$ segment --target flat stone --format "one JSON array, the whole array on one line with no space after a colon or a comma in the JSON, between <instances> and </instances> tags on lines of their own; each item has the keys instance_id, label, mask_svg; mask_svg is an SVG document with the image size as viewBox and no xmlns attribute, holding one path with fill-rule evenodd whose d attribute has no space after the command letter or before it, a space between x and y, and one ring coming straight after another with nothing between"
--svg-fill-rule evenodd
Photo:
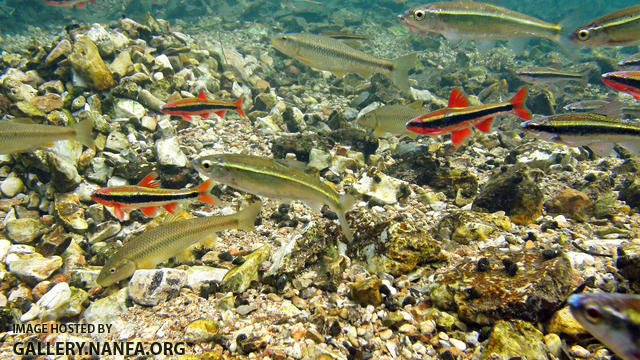
<instances>
[{"instance_id":1,"label":"flat stone","mask_svg":"<svg viewBox=\"0 0 640 360\"><path fill-rule=\"evenodd\" d=\"M187 272L187 286L196 291L200 291L202 287L209 284L213 282L221 282L228 270L223 268L216 268L208 266L203 266L197 265L195 266L190 266Z\"/></svg>"},{"instance_id":2,"label":"flat stone","mask_svg":"<svg viewBox=\"0 0 640 360\"><path fill-rule=\"evenodd\" d=\"M10 254L6 256L5 263L8 267L10 272L16 276L30 283L34 284L47 279L50 277L52 273L62 267L63 261L61 257L59 256L44 257L37 253L26 253L22 254Z\"/></svg>"},{"instance_id":3,"label":"flat stone","mask_svg":"<svg viewBox=\"0 0 640 360\"><path fill-rule=\"evenodd\" d=\"M165 268L160 269L144 270L136 270L130 280L128 285L129 293L129 297L135 302L141 305L149 305L154 306L178 295L181 288L186 285L187 279L187 271Z\"/></svg>"},{"instance_id":4,"label":"flat stone","mask_svg":"<svg viewBox=\"0 0 640 360\"><path fill-rule=\"evenodd\" d=\"M351 285L351 296L353 301L363 306L370 305L377 306L382 303L382 298L379 289L381 282L377 277L372 277L361 281L358 281Z\"/></svg>"},{"instance_id":5,"label":"flat stone","mask_svg":"<svg viewBox=\"0 0 640 360\"><path fill-rule=\"evenodd\" d=\"M189 161L186 156L181 149L177 137L173 136L168 138L162 138L156 141L155 147L158 160L160 164L166 166L185 167Z\"/></svg>"},{"instance_id":6,"label":"flat stone","mask_svg":"<svg viewBox=\"0 0 640 360\"><path fill-rule=\"evenodd\" d=\"M119 324L123 323L121 316L127 309L127 288L124 288L103 298L92 301L88 308L83 312L83 317L86 322L92 324Z\"/></svg>"},{"instance_id":7,"label":"flat stone","mask_svg":"<svg viewBox=\"0 0 640 360\"><path fill-rule=\"evenodd\" d=\"M15 242L20 243L28 243L34 241L46 232L48 228L48 226L38 219L30 218L22 218L18 219L14 219L7 222L6 227L8 237Z\"/></svg>"},{"instance_id":8,"label":"flat stone","mask_svg":"<svg viewBox=\"0 0 640 360\"><path fill-rule=\"evenodd\" d=\"M494 326L487 343L481 353L480 359L510 359L516 357L527 359L531 359L544 360L548 359L547 351L542 333L529 323L521 320L503 321L501 320Z\"/></svg>"},{"instance_id":9,"label":"flat stone","mask_svg":"<svg viewBox=\"0 0 640 360\"><path fill-rule=\"evenodd\" d=\"M214 339L219 332L220 326L217 321L209 319L198 319L188 324L184 331L185 340L189 342L195 343L208 342Z\"/></svg>"},{"instance_id":10,"label":"flat stone","mask_svg":"<svg viewBox=\"0 0 640 360\"><path fill-rule=\"evenodd\" d=\"M24 184L20 178L12 174L0 183L0 189L6 197L12 197L24 190Z\"/></svg>"},{"instance_id":11,"label":"flat stone","mask_svg":"<svg viewBox=\"0 0 640 360\"><path fill-rule=\"evenodd\" d=\"M245 261L242 265L237 266L228 271L222 280L221 287L224 291L237 293L241 293L248 289L252 281L259 281L258 269L260 264L264 261L268 260L270 255L271 247L267 244L257 249L250 254L244 257Z\"/></svg>"},{"instance_id":12,"label":"flat stone","mask_svg":"<svg viewBox=\"0 0 640 360\"><path fill-rule=\"evenodd\" d=\"M130 118L141 119L145 115L147 111L145 107L136 101L129 99L116 99L114 106L114 113L117 118Z\"/></svg>"}]
</instances>

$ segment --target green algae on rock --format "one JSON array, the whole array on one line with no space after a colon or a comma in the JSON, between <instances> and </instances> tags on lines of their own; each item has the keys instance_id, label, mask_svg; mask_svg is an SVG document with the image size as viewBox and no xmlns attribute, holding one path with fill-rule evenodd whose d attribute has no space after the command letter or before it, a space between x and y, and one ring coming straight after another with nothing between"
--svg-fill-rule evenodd
<instances>
[{"instance_id":1,"label":"green algae on rock","mask_svg":"<svg viewBox=\"0 0 640 360\"><path fill-rule=\"evenodd\" d=\"M379 306L382 302L382 297L379 289L381 285L381 280L375 276L353 283L351 286L351 296L353 301L363 306L369 305Z\"/></svg>"},{"instance_id":2,"label":"green algae on rock","mask_svg":"<svg viewBox=\"0 0 640 360\"><path fill-rule=\"evenodd\" d=\"M253 281L258 281L259 279L258 269L261 263L269 259L271 249L270 245L267 244L255 250L250 254L244 257L244 263L229 270L222 280L221 287L224 291L239 293L243 292L248 289Z\"/></svg>"},{"instance_id":3,"label":"green algae on rock","mask_svg":"<svg viewBox=\"0 0 640 360\"><path fill-rule=\"evenodd\" d=\"M487 343L482 350L479 358L483 360L488 359L498 359L505 360L513 358L531 359L542 360L549 359L546 346L544 341L543 334L531 324L525 321L517 320L506 321L500 320L494 326Z\"/></svg>"},{"instance_id":4,"label":"green algae on rock","mask_svg":"<svg viewBox=\"0 0 640 360\"><path fill-rule=\"evenodd\" d=\"M73 50L68 58L74 71L86 81L93 89L101 91L106 90L114 86L115 82L111 72L107 67L101 57L97 47L89 37L85 36L78 36L73 46Z\"/></svg>"}]
</instances>

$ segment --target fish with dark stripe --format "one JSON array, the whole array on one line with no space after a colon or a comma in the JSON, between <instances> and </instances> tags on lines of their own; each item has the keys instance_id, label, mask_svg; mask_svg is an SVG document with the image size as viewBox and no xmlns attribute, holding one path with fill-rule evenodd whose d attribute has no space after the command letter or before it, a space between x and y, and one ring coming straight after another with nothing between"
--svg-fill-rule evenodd
<instances>
[{"instance_id":1,"label":"fish with dark stripe","mask_svg":"<svg viewBox=\"0 0 640 360\"><path fill-rule=\"evenodd\" d=\"M634 45L640 43L640 5L633 5L610 13L594 20L586 23L574 30L569 37L571 41L577 44L587 46L625 46Z\"/></svg>"},{"instance_id":2,"label":"fish with dark stripe","mask_svg":"<svg viewBox=\"0 0 640 360\"><path fill-rule=\"evenodd\" d=\"M162 105L160 110L162 113L180 116L186 121L191 121L191 116L198 115L204 119L209 117L210 113L214 113L222 118L227 111L234 111L244 117L246 117L242 109L242 98L238 99L235 103L228 102L210 99L207 98L203 89L197 97L178 100Z\"/></svg>"},{"instance_id":3,"label":"fish with dark stripe","mask_svg":"<svg viewBox=\"0 0 640 360\"><path fill-rule=\"evenodd\" d=\"M602 75L602 80L605 84L618 91L625 92L633 96L636 100L640 101L640 71L620 71L616 72L612 72L606 73Z\"/></svg>"},{"instance_id":4,"label":"fish with dark stripe","mask_svg":"<svg viewBox=\"0 0 640 360\"><path fill-rule=\"evenodd\" d=\"M135 209L140 209L146 216L153 216L159 207L163 207L172 214L177 206L177 202L192 199L196 199L209 204L217 203L217 199L209 193L213 185L213 181L208 180L196 187L182 190L168 189L159 188L159 183L155 180L155 176L152 172L142 179L138 185L112 187L104 188L95 191L92 195L92 199L97 202L106 206L113 207L113 213L117 218L123 220L125 212L129 212Z\"/></svg>"},{"instance_id":5,"label":"fish with dark stripe","mask_svg":"<svg viewBox=\"0 0 640 360\"><path fill-rule=\"evenodd\" d=\"M574 147L586 146L595 152L603 156L608 155L616 143L635 153L640 155L640 124L621 120L615 117L608 116L607 114L620 113L619 103L610 103L592 113L568 113L539 118L521 123L523 130L545 140L555 142Z\"/></svg>"},{"instance_id":6,"label":"fish with dark stripe","mask_svg":"<svg viewBox=\"0 0 640 360\"><path fill-rule=\"evenodd\" d=\"M526 88L522 87L517 93L509 102L494 104L470 106L462 91L456 88L450 94L448 107L414 118L406 124L407 129L418 134L429 135L434 135L451 134L452 142L456 145L461 144L465 138L471 134L471 128L474 127L483 132L488 132L495 116L506 113L512 113L526 120L531 119L531 114L524 106L524 102L526 98Z\"/></svg>"}]
</instances>

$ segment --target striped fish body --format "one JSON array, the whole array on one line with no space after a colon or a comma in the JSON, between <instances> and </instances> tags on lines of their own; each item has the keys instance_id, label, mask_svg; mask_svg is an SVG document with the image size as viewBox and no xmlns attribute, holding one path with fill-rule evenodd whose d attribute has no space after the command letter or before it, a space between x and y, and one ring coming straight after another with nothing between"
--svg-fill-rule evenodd
<instances>
[{"instance_id":1,"label":"striped fish body","mask_svg":"<svg viewBox=\"0 0 640 360\"><path fill-rule=\"evenodd\" d=\"M199 242L203 242L215 237L215 232L228 229L252 230L255 219L261 208L261 202L256 202L238 213L227 216L210 216L169 222L145 231L130 240L121 248L106 262L97 279L97 283L102 286L108 286L131 276L135 270L153 268L160 263L176 255L189 246Z\"/></svg>"},{"instance_id":2,"label":"striped fish body","mask_svg":"<svg viewBox=\"0 0 640 360\"><path fill-rule=\"evenodd\" d=\"M640 53L639 53L624 59L619 62L619 65L625 68L636 70L640 69Z\"/></svg>"},{"instance_id":3,"label":"striped fish body","mask_svg":"<svg viewBox=\"0 0 640 360\"><path fill-rule=\"evenodd\" d=\"M438 33L450 40L466 39L471 40L482 40L491 39L495 40L528 37L538 37L545 38L555 41L559 40L561 29L559 25L553 24L504 8L481 2L469 1L451 1L449 2L436 2L415 7L398 16L398 20L407 26L411 31L423 34L430 33Z\"/></svg>"},{"instance_id":4,"label":"striped fish body","mask_svg":"<svg viewBox=\"0 0 640 360\"><path fill-rule=\"evenodd\" d=\"M339 76L348 73L356 73L367 79L372 73L380 73L388 77L403 91L409 91L408 72L415 63L417 53L411 53L393 60L380 59L353 48L341 41L330 37L312 34L299 33L277 36L272 39L273 46L285 55L296 59L314 68L329 71Z\"/></svg>"},{"instance_id":5,"label":"striped fish body","mask_svg":"<svg viewBox=\"0 0 640 360\"><path fill-rule=\"evenodd\" d=\"M91 136L92 124L91 120L86 120L68 127L48 125L25 123L14 121L0 121L0 154L7 154L30 150L36 148L53 144L53 142L61 140L76 140L90 147L95 147Z\"/></svg>"},{"instance_id":6,"label":"striped fish body","mask_svg":"<svg viewBox=\"0 0 640 360\"><path fill-rule=\"evenodd\" d=\"M486 132L490 131L491 124L495 116L506 113L512 113L524 119L531 119L531 114L524 107L524 103L526 96L526 88L522 87L518 92L509 102L497 104L470 106L464 94L458 89L454 89L450 94L448 107L421 116L413 119L406 124L407 129L413 132L426 135L434 135L451 134L453 143L458 146L471 132L470 128L474 127L481 131Z\"/></svg>"},{"instance_id":7,"label":"striped fish body","mask_svg":"<svg viewBox=\"0 0 640 360\"><path fill-rule=\"evenodd\" d=\"M516 73L518 77L527 82L543 84L551 84L564 81L585 81L584 75L577 73L569 72L547 67L535 67L537 68L532 68L520 70Z\"/></svg>"},{"instance_id":8,"label":"striped fish body","mask_svg":"<svg viewBox=\"0 0 640 360\"><path fill-rule=\"evenodd\" d=\"M640 296L636 295L604 293L585 293L571 295L567 301L573 317L591 334L624 360L640 360Z\"/></svg>"},{"instance_id":9,"label":"striped fish body","mask_svg":"<svg viewBox=\"0 0 640 360\"><path fill-rule=\"evenodd\" d=\"M636 100L640 101L640 71L620 71L616 72L612 72L603 74L601 79L605 84L614 89L618 91L625 92L633 96Z\"/></svg>"},{"instance_id":10,"label":"striped fish body","mask_svg":"<svg viewBox=\"0 0 640 360\"><path fill-rule=\"evenodd\" d=\"M386 105L362 115L358 120L358 124L368 129L373 130L373 134L380 137L386 134L391 134L397 136L405 135L410 136L415 136L416 134L406 129L406 122L423 114L423 111L418 106L396 105Z\"/></svg>"},{"instance_id":11,"label":"striped fish body","mask_svg":"<svg viewBox=\"0 0 640 360\"><path fill-rule=\"evenodd\" d=\"M640 124L619 120L615 118L595 113L567 113L530 120L522 123L522 129L546 140L570 146L587 146L597 153L604 156L610 153L616 143L637 154L640 153Z\"/></svg>"},{"instance_id":12,"label":"striped fish body","mask_svg":"<svg viewBox=\"0 0 640 360\"><path fill-rule=\"evenodd\" d=\"M618 10L584 24L573 31L569 36L570 40L577 44L585 46L627 46L640 43L640 5L634 5L629 7Z\"/></svg>"},{"instance_id":13,"label":"striped fish body","mask_svg":"<svg viewBox=\"0 0 640 360\"><path fill-rule=\"evenodd\" d=\"M351 241L352 235L345 218L345 213L352 205L353 201L349 195L340 196L334 189L316 177L294 168L279 160L257 156L238 154L218 154L199 158L194 161L195 168L202 174L236 189L257 195L284 201L301 200L318 212L325 204L337 213L345 235Z\"/></svg>"},{"instance_id":14,"label":"striped fish body","mask_svg":"<svg viewBox=\"0 0 640 360\"><path fill-rule=\"evenodd\" d=\"M125 212L129 212L135 209L140 209L146 216L154 216L159 207L162 207L173 214L178 202L190 199L197 199L206 203L213 204L218 200L209 193L213 185L213 181L206 181L194 188L180 190L159 188L159 184L155 179L155 175L151 173L141 180L138 185L124 186L104 188L97 190L92 194L92 199L101 204L109 207L113 207L113 213L118 219L123 220Z\"/></svg>"},{"instance_id":15,"label":"striped fish body","mask_svg":"<svg viewBox=\"0 0 640 360\"><path fill-rule=\"evenodd\" d=\"M241 107L242 105L242 98L238 99L235 103L227 102L216 100L208 99L202 90L197 97L184 99L171 102L162 105L160 110L162 113L180 116L186 121L191 121L191 116L198 115L204 118L208 118L212 112L223 118L227 111L235 111L242 116L246 117Z\"/></svg>"}]
</instances>

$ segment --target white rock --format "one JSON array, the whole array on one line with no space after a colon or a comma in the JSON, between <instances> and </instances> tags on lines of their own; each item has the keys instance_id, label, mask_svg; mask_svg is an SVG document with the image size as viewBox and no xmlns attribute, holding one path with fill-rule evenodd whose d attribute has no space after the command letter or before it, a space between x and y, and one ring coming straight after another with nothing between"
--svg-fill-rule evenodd
<instances>
[{"instance_id":1,"label":"white rock","mask_svg":"<svg viewBox=\"0 0 640 360\"><path fill-rule=\"evenodd\" d=\"M3 181L0 185L0 189L4 195L8 197L12 197L24 190L24 184L21 179L13 173Z\"/></svg>"},{"instance_id":2,"label":"white rock","mask_svg":"<svg viewBox=\"0 0 640 360\"><path fill-rule=\"evenodd\" d=\"M189 161L186 156L182 151L178 142L177 137L171 137L169 138L162 138L156 141L156 151L157 157L161 165L165 165L181 167L185 167Z\"/></svg>"},{"instance_id":3,"label":"white rock","mask_svg":"<svg viewBox=\"0 0 640 360\"><path fill-rule=\"evenodd\" d=\"M136 270L133 275L128 284L129 296L133 301L141 305L149 305L153 306L158 304L178 295L181 287L185 286L187 282L187 271L165 268L160 269L144 270Z\"/></svg>"},{"instance_id":4,"label":"white rock","mask_svg":"<svg viewBox=\"0 0 640 360\"><path fill-rule=\"evenodd\" d=\"M451 344L459 350L463 352L467 349L467 346L465 342L458 340L454 338L450 338L449 341Z\"/></svg>"},{"instance_id":5,"label":"white rock","mask_svg":"<svg viewBox=\"0 0 640 360\"><path fill-rule=\"evenodd\" d=\"M159 130L161 135L165 138L168 138L176 135L175 129L174 128L169 119L169 117L167 117L163 119L159 121L158 120L157 126Z\"/></svg>"},{"instance_id":6,"label":"white rock","mask_svg":"<svg viewBox=\"0 0 640 360\"><path fill-rule=\"evenodd\" d=\"M127 310L126 300L127 302L127 288L124 288L106 297L93 301L89 307L83 313L84 320L88 323L93 324L112 324L116 327L121 327L124 323L120 316Z\"/></svg>"},{"instance_id":7,"label":"white rock","mask_svg":"<svg viewBox=\"0 0 640 360\"><path fill-rule=\"evenodd\" d=\"M155 59L155 64L161 72L162 71L173 71L173 68L168 57L164 54L157 56Z\"/></svg>"},{"instance_id":8,"label":"white rock","mask_svg":"<svg viewBox=\"0 0 640 360\"><path fill-rule=\"evenodd\" d=\"M125 135L121 132L117 131L113 131L108 135L105 145L105 149L110 150L116 152L120 152L128 148L130 144Z\"/></svg>"},{"instance_id":9,"label":"white rock","mask_svg":"<svg viewBox=\"0 0 640 360\"><path fill-rule=\"evenodd\" d=\"M374 177L369 177L369 174L365 173L354 186L354 189L361 194L369 196L378 202L386 204L393 204L397 202L397 197L400 187L403 183L403 181L393 178L381 172L377 172Z\"/></svg>"},{"instance_id":10,"label":"white rock","mask_svg":"<svg viewBox=\"0 0 640 360\"><path fill-rule=\"evenodd\" d=\"M155 131L155 130L157 126L157 121L153 117L147 116L143 116L141 120L141 126L150 131Z\"/></svg>"},{"instance_id":11,"label":"white rock","mask_svg":"<svg viewBox=\"0 0 640 360\"><path fill-rule=\"evenodd\" d=\"M0 262L3 262L5 257L7 254L11 245L11 242L5 239L0 239Z\"/></svg>"},{"instance_id":12,"label":"white rock","mask_svg":"<svg viewBox=\"0 0 640 360\"><path fill-rule=\"evenodd\" d=\"M203 285L209 284L214 281L221 282L224 276L228 271L228 269L209 267L211 266L191 266L187 271L187 286L196 291L200 291Z\"/></svg>"},{"instance_id":13,"label":"white rock","mask_svg":"<svg viewBox=\"0 0 640 360\"><path fill-rule=\"evenodd\" d=\"M312 148L309 155L309 162L307 166L311 168L315 169L319 171L323 170L327 168L331 165L331 155L327 152L316 148Z\"/></svg>"},{"instance_id":14,"label":"white rock","mask_svg":"<svg viewBox=\"0 0 640 360\"><path fill-rule=\"evenodd\" d=\"M46 258L37 253L32 253L30 254L10 254L5 257L5 263L8 267L10 272L22 279L31 283L36 283L44 280L50 277L52 273L59 269L63 264L63 259L59 256L52 256Z\"/></svg>"},{"instance_id":15,"label":"white rock","mask_svg":"<svg viewBox=\"0 0 640 360\"><path fill-rule=\"evenodd\" d=\"M145 107L139 103L133 100L127 99L119 99L115 101L114 111L116 118L132 118L141 119L145 115L147 111Z\"/></svg>"},{"instance_id":16,"label":"white rock","mask_svg":"<svg viewBox=\"0 0 640 360\"><path fill-rule=\"evenodd\" d=\"M86 36L90 38L95 44L98 48L102 56L107 56L112 54L115 50L114 44L110 35L102 25L96 23L92 25L90 29L86 32Z\"/></svg>"}]
</instances>

